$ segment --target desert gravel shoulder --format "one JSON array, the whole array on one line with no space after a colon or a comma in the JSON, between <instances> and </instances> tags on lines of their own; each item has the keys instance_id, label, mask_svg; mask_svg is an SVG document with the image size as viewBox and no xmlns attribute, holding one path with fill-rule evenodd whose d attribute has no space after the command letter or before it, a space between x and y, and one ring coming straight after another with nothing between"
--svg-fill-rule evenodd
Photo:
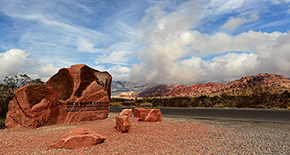
<instances>
[{"instance_id":1,"label":"desert gravel shoulder","mask_svg":"<svg viewBox=\"0 0 290 155\"><path fill-rule=\"evenodd\" d=\"M285 154L290 155L290 124L277 123L261 122L236 121L224 120L204 119L182 118L164 118L174 122L183 122L202 123L223 128L225 129L229 129L233 131L228 133L229 135L223 139L232 143L232 145L229 145L231 151L236 153L242 154L246 153L257 154ZM238 148L235 146L241 146Z\"/></svg>"},{"instance_id":2,"label":"desert gravel shoulder","mask_svg":"<svg viewBox=\"0 0 290 155\"><path fill-rule=\"evenodd\" d=\"M234 121L214 120L184 118L170 118L166 117L160 122L138 122L138 118L130 118L132 130L130 133L119 133L114 129L116 113L110 113L108 119L90 122L72 123L72 124L48 126L36 129L10 129L0 130L0 154L290 154L290 124ZM82 126L86 126L103 135L108 138L105 142L89 148L65 149L53 149L48 146L53 143L62 135L70 130Z\"/></svg>"}]
</instances>

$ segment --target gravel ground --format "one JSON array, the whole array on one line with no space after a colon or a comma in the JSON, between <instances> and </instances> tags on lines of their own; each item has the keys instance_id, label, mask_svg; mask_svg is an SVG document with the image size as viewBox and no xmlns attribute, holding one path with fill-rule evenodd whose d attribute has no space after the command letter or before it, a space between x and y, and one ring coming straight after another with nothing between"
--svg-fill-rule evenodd
<instances>
[{"instance_id":1,"label":"gravel ground","mask_svg":"<svg viewBox=\"0 0 290 155\"><path fill-rule=\"evenodd\" d=\"M104 120L89 122L73 123L73 124L49 126L36 129L10 129L0 130L0 154L290 154L290 124L268 123L243 122L215 120L207 120L184 118L165 118L160 122L138 122L138 118L130 118L131 126L132 129L130 133L120 133L115 130L115 118L116 114L110 113L108 118ZM59 139L58 138L70 130L81 126L85 126L107 137L106 142L88 148L68 149L53 149L48 147Z\"/></svg>"}]
</instances>

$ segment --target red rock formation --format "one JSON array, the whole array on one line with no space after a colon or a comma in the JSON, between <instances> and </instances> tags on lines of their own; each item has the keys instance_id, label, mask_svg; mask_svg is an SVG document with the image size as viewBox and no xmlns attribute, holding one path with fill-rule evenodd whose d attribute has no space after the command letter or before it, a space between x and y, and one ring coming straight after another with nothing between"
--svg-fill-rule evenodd
<instances>
[{"instance_id":1,"label":"red rock formation","mask_svg":"<svg viewBox=\"0 0 290 155\"><path fill-rule=\"evenodd\" d=\"M142 109L140 112L139 121L152 122L157 122L155 121L161 122L162 118L161 110L159 109Z\"/></svg>"},{"instance_id":2,"label":"red rock formation","mask_svg":"<svg viewBox=\"0 0 290 155\"><path fill-rule=\"evenodd\" d=\"M97 133L86 127L80 127L82 128L78 128L71 130L61 137L60 138L56 143L50 146L50 147L55 148L66 148L70 149L82 147L90 147L97 144L104 142L106 139L107 138L103 136L98 133Z\"/></svg>"},{"instance_id":3,"label":"red rock formation","mask_svg":"<svg viewBox=\"0 0 290 155\"><path fill-rule=\"evenodd\" d=\"M290 87L290 81L289 79L282 76L283 75L270 74L266 73L264 74L260 74L251 76L243 77L240 79L233 81L232 81L227 84L229 88L230 87L235 87L246 88L258 85L261 86L269 86L286 87Z\"/></svg>"},{"instance_id":4,"label":"red rock formation","mask_svg":"<svg viewBox=\"0 0 290 155\"><path fill-rule=\"evenodd\" d=\"M165 85L159 85L151 88L147 88L145 91L141 92L137 95L138 97L153 96L177 96L196 95L213 93L220 92L229 91L237 89L247 88L257 86L263 86L261 87L267 86L288 87L290 87L290 79L286 78L281 75L270 74L264 73L266 74L260 74L251 76L243 77L240 79L226 83L228 84L222 83L216 84L215 82L211 82L204 84L202 84L198 83L193 86L190 87L185 85L178 85L174 87L170 88L169 86Z\"/></svg>"},{"instance_id":5,"label":"red rock formation","mask_svg":"<svg viewBox=\"0 0 290 155\"><path fill-rule=\"evenodd\" d=\"M115 117L116 121L116 127L115 127L117 131L118 131L122 133L129 133L130 131L131 125L129 119L129 117L127 116L117 116Z\"/></svg>"},{"instance_id":6,"label":"red rock formation","mask_svg":"<svg viewBox=\"0 0 290 155\"><path fill-rule=\"evenodd\" d=\"M141 110L145 109L143 108L135 108L134 111L134 117L135 117L139 118Z\"/></svg>"},{"instance_id":7,"label":"red rock formation","mask_svg":"<svg viewBox=\"0 0 290 155\"><path fill-rule=\"evenodd\" d=\"M125 116L132 117L132 109L122 109L122 111L117 115L121 116Z\"/></svg>"},{"instance_id":8,"label":"red rock formation","mask_svg":"<svg viewBox=\"0 0 290 155\"><path fill-rule=\"evenodd\" d=\"M13 100L9 104L5 124L7 128L21 127L30 128L35 128L48 125L57 124L61 124L84 121L91 121L106 118L109 112L110 90L110 86L112 78L110 74L106 72L100 72L89 67L83 64L79 65L74 65L69 68L61 68L58 73L52 76L48 81L43 84L30 84L15 90L14 92L15 96Z\"/></svg>"}]
</instances>

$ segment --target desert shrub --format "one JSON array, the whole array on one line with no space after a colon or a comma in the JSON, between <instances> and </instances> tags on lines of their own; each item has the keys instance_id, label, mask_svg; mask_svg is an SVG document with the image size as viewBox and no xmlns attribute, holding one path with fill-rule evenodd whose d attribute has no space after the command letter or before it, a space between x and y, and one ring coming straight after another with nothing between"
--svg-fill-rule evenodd
<instances>
[{"instance_id":1,"label":"desert shrub","mask_svg":"<svg viewBox=\"0 0 290 155\"><path fill-rule=\"evenodd\" d=\"M195 98L200 101L204 101L208 96L204 95L202 95L200 96Z\"/></svg>"},{"instance_id":2,"label":"desert shrub","mask_svg":"<svg viewBox=\"0 0 290 155\"><path fill-rule=\"evenodd\" d=\"M121 103L117 102L110 102L110 106L113 107L122 107L123 105Z\"/></svg>"},{"instance_id":3,"label":"desert shrub","mask_svg":"<svg viewBox=\"0 0 290 155\"><path fill-rule=\"evenodd\" d=\"M151 103L152 103L153 107L158 107L163 106L163 102L167 100L166 99L156 98L157 97L154 98L147 101Z\"/></svg>"},{"instance_id":4,"label":"desert shrub","mask_svg":"<svg viewBox=\"0 0 290 155\"><path fill-rule=\"evenodd\" d=\"M172 102L171 98L164 98L162 101L162 106L165 107L169 107L173 106L173 100Z\"/></svg>"},{"instance_id":5,"label":"desert shrub","mask_svg":"<svg viewBox=\"0 0 290 155\"><path fill-rule=\"evenodd\" d=\"M2 129L6 128L5 123L5 119L0 119L0 129Z\"/></svg>"},{"instance_id":6,"label":"desert shrub","mask_svg":"<svg viewBox=\"0 0 290 155\"><path fill-rule=\"evenodd\" d=\"M282 97L285 98L290 98L290 94L288 90L286 90L282 93Z\"/></svg>"},{"instance_id":7,"label":"desert shrub","mask_svg":"<svg viewBox=\"0 0 290 155\"><path fill-rule=\"evenodd\" d=\"M176 96L178 97L174 97L169 100L170 104L169 105L173 107L188 107L192 106L190 104L191 98L190 98L186 96Z\"/></svg>"},{"instance_id":8,"label":"desert shrub","mask_svg":"<svg viewBox=\"0 0 290 155\"><path fill-rule=\"evenodd\" d=\"M129 106L136 105L136 102L133 100L125 100L127 101L122 101L122 105L125 106Z\"/></svg>"},{"instance_id":9,"label":"desert shrub","mask_svg":"<svg viewBox=\"0 0 290 155\"><path fill-rule=\"evenodd\" d=\"M240 96L238 97L234 97L236 98L235 103L235 107L240 108L249 107L250 103L250 99L251 100L249 96Z\"/></svg>"},{"instance_id":10,"label":"desert shrub","mask_svg":"<svg viewBox=\"0 0 290 155\"><path fill-rule=\"evenodd\" d=\"M136 102L137 103L142 103L142 100L141 99L137 99Z\"/></svg>"},{"instance_id":11,"label":"desert shrub","mask_svg":"<svg viewBox=\"0 0 290 155\"><path fill-rule=\"evenodd\" d=\"M189 101L190 106L194 107L198 107L199 105L199 101L196 99L191 99L191 101Z\"/></svg>"},{"instance_id":12,"label":"desert shrub","mask_svg":"<svg viewBox=\"0 0 290 155\"><path fill-rule=\"evenodd\" d=\"M132 103L128 106L131 107L138 107L140 104L140 102L135 102L137 101L133 102L130 102Z\"/></svg>"},{"instance_id":13,"label":"desert shrub","mask_svg":"<svg viewBox=\"0 0 290 155\"><path fill-rule=\"evenodd\" d=\"M141 103L140 106L141 107L152 107L154 105L152 103L146 102L145 103Z\"/></svg>"},{"instance_id":14,"label":"desert shrub","mask_svg":"<svg viewBox=\"0 0 290 155\"><path fill-rule=\"evenodd\" d=\"M6 114L8 111L8 107L9 101L10 101L12 100L14 96L4 97L1 95L0 96L0 119L2 118L6 118Z\"/></svg>"},{"instance_id":15,"label":"desert shrub","mask_svg":"<svg viewBox=\"0 0 290 155\"><path fill-rule=\"evenodd\" d=\"M223 108L226 107L222 104L216 104L212 107L217 108Z\"/></svg>"},{"instance_id":16,"label":"desert shrub","mask_svg":"<svg viewBox=\"0 0 290 155\"><path fill-rule=\"evenodd\" d=\"M209 98L207 98L203 100L200 100L200 104L198 104L202 107L212 107L213 105Z\"/></svg>"}]
</instances>

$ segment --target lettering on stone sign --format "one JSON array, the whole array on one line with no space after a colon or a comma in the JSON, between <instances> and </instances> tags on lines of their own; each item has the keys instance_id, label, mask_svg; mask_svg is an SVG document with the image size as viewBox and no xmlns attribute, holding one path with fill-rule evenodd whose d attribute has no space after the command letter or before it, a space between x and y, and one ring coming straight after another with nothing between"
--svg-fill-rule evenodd
<instances>
[{"instance_id":1,"label":"lettering on stone sign","mask_svg":"<svg viewBox=\"0 0 290 155\"><path fill-rule=\"evenodd\" d=\"M109 102L67 102L67 110L65 111L70 112L78 112L93 111L104 110L108 110L110 105Z\"/></svg>"}]
</instances>

